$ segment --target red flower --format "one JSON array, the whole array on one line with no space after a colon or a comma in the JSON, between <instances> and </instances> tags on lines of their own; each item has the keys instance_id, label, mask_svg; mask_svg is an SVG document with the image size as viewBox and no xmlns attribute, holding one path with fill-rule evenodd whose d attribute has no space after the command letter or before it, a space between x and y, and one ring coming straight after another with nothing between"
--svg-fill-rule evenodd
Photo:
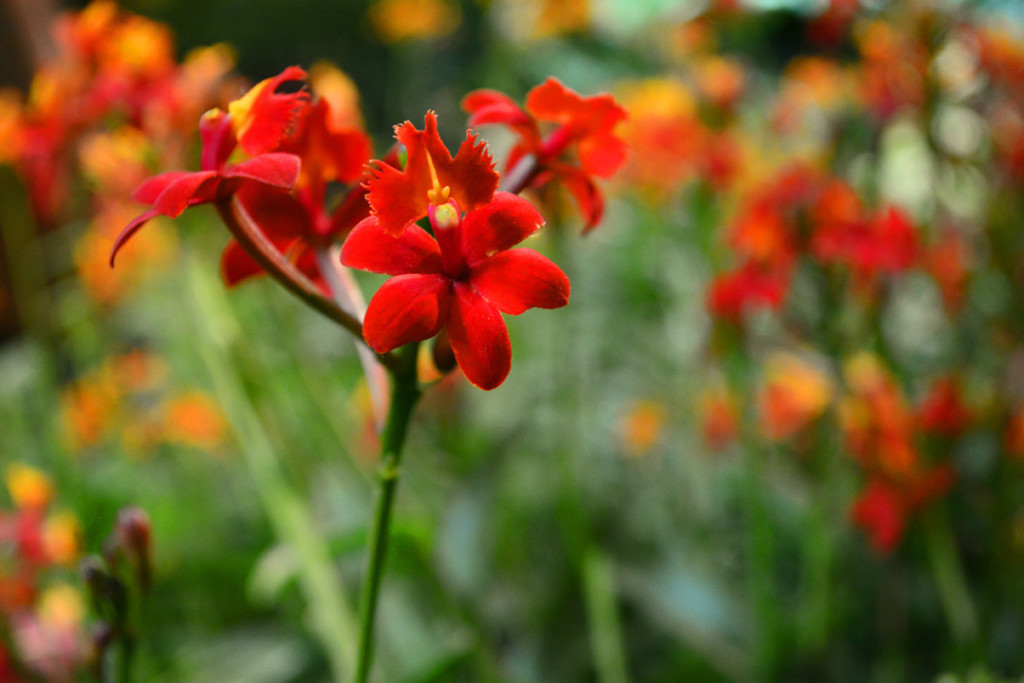
<instances>
[{"instance_id":1,"label":"red flower","mask_svg":"<svg viewBox=\"0 0 1024 683\"><path fill-rule=\"evenodd\" d=\"M532 155L535 166L523 184L538 187L554 179L560 180L574 197L586 221L584 231L590 230L599 222L603 212L603 198L594 182L594 176L608 178L626 161L626 144L614 132L616 125L627 118L626 110L608 93L584 98L550 76L544 83L532 89L527 95L525 111L506 95L492 90L479 90L468 94L461 105L470 113L469 123L471 127L489 124L504 124L513 129L520 137L507 162L507 170L511 172L524 157ZM542 137L538 121L552 122L559 125L548 136ZM570 148L574 148L576 158L575 162L562 159Z\"/></svg>"},{"instance_id":2,"label":"red flower","mask_svg":"<svg viewBox=\"0 0 1024 683\"><path fill-rule=\"evenodd\" d=\"M896 547L903 536L909 513L908 507L901 492L894 487L878 480L874 480L862 491L854 503L850 512L852 522L868 534L872 547L877 554L886 556Z\"/></svg>"},{"instance_id":3,"label":"red flower","mask_svg":"<svg viewBox=\"0 0 1024 683\"><path fill-rule=\"evenodd\" d=\"M356 226L342 248L342 261L345 266L394 276L378 289L367 309L362 331L368 344L379 353L434 336L446 328L458 364L472 383L483 389L492 389L502 384L511 366L511 345L501 312L514 315L533 307L554 308L567 304L571 285L563 272L547 258L530 249L510 249L543 225L543 218L529 202L509 193L493 191L495 183L487 176L492 164L484 145L469 137L453 160L437 134L435 116L429 113L423 132L407 123L397 128L399 138L409 149L409 164L404 172L382 166L370 183L369 201L376 213ZM410 223L423 213L428 215L434 235ZM463 197L475 207L464 214L457 197Z\"/></svg>"},{"instance_id":4,"label":"red flower","mask_svg":"<svg viewBox=\"0 0 1024 683\"><path fill-rule=\"evenodd\" d=\"M431 204L442 205L450 199L455 201L462 210L471 211L487 204L494 195L499 179L485 145L476 143L476 135L468 133L458 153L453 158L438 135L436 114L428 112L425 118L425 129L419 132L410 121L395 127L395 138L407 148L407 162L404 172L388 164L377 165L367 186L369 190L368 201L383 230L390 235L398 235L411 223L428 215L428 209Z\"/></svg>"},{"instance_id":5,"label":"red flower","mask_svg":"<svg viewBox=\"0 0 1024 683\"><path fill-rule=\"evenodd\" d=\"M115 240L110 259L112 265L119 249L149 220L158 215L177 217L188 207L225 198L249 184L288 189L294 186L299 175L300 161L294 154L269 151L278 146L293 125L308 96L305 92L279 94L274 92L280 83L305 78L305 72L297 67L290 67L275 77L261 82L244 97L229 106L229 115L215 109L206 113L199 122L202 141L201 170L197 172L173 171L160 174L145 181L134 193L133 198L141 202L151 204L152 208L132 220ZM239 144L254 158L237 164L229 164L228 159Z\"/></svg>"},{"instance_id":6,"label":"red flower","mask_svg":"<svg viewBox=\"0 0 1024 683\"><path fill-rule=\"evenodd\" d=\"M738 323L747 308L760 308L777 309L782 306L789 288L789 275L787 271L776 269L761 269L754 263L748 263L734 271L718 275L711 285L707 295L707 305L711 315Z\"/></svg>"},{"instance_id":7,"label":"red flower","mask_svg":"<svg viewBox=\"0 0 1024 683\"><path fill-rule=\"evenodd\" d=\"M950 377L943 377L936 381L925 396L918 411L918 421L921 429L934 434L951 437L957 436L969 427L973 418L972 412L964 402L960 385L956 380Z\"/></svg>"},{"instance_id":8,"label":"red flower","mask_svg":"<svg viewBox=\"0 0 1024 683\"><path fill-rule=\"evenodd\" d=\"M319 99L305 108L293 134L281 143L278 151L294 153L301 159L301 169L293 192L252 183L239 188L236 195L243 210L257 219L267 238L278 251L289 256L303 273L326 290L315 260L315 248L322 248L343 237L360 221L369 215L370 208L366 200L366 188L355 183L363 179L371 152L371 142L362 130L353 127L337 128L332 123L332 111L328 99ZM221 261L222 276L227 285L232 286L250 277L263 274L262 268L239 243L232 241L225 248ZM331 213L325 210L328 185L332 183L354 185Z\"/></svg>"}]
</instances>

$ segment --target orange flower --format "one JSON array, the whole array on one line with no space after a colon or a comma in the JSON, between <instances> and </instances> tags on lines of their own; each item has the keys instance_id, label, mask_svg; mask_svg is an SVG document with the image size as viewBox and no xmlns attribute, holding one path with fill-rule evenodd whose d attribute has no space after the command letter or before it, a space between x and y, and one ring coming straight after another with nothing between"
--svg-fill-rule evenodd
<instances>
[{"instance_id":1,"label":"orange flower","mask_svg":"<svg viewBox=\"0 0 1024 683\"><path fill-rule=\"evenodd\" d=\"M717 386L705 391L701 396L698 408L699 421L703 438L709 448L716 451L721 450L734 441L738 435L739 413L736 397L723 386Z\"/></svg>"},{"instance_id":2,"label":"orange flower","mask_svg":"<svg viewBox=\"0 0 1024 683\"><path fill-rule=\"evenodd\" d=\"M219 408L206 394L198 391L189 391L168 402L165 406L165 435L169 441L182 443L197 448L213 452L223 445L227 435L227 424Z\"/></svg>"},{"instance_id":3,"label":"orange flower","mask_svg":"<svg viewBox=\"0 0 1024 683\"><path fill-rule=\"evenodd\" d=\"M769 357L765 364L765 382L758 399L761 428L770 439L781 440L792 436L808 426L823 413L832 398L833 390L829 378L820 368L796 354L781 352Z\"/></svg>"},{"instance_id":4,"label":"orange flower","mask_svg":"<svg viewBox=\"0 0 1024 683\"><path fill-rule=\"evenodd\" d=\"M668 419L668 411L662 403L652 400L639 400L631 403L620 417L618 428L620 440L626 456L630 458L639 458L650 452L662 438L666 430Z\"/></svg>"},{"instance_id":5,"label":"orange flower","mask_svg":"<svg viewBox=\"0 0 1024 683\"><path fill-rule=\"evenodd\" d=\"M666 195L694 175L702 158L704 129L697 116L694 99L684 84L671 78L659 78L624 84L620 89L622 106L630 112L630 118L622 125L622 137L633 152L624 173L626 181Z\"/></svg>"},{"instance_id":6,"label":"orange flower","mask_svg":"<svg viewBox=\"0 0 1024 683\"><path fill-rule=\"evenodd\" d=\"M50 562L59 565L70 565L77 560L80 554L80 542L81 530L78 520L72 512L61 512L50 515L46 520L43 527L43 544Z\"/></svg>"},{"instance_id":7,"label":"orange flower","mask_svg":"<svg viewBox=\"0 0 1024 683\"><path fill-rule=\"evenodd\" d=\"M850 359L843 370L850 393L841 402L839 408L840 423L846 438L847 446L853 455L868 471L877 472L891 479L897 480L909 478L920 466L919 456L913 441L916 421L895 381L877 358L863 352Z\"/></svg>"},{"instance_id":8,"label":"orange flower","mask_svg":"<svg viewBox=\"0 0 1024 683\"><path fill-rule=\"evenodd\" d=\"M410 40L420 40L441 37L451 33L459 26L461 15L458 6L447 0L378 0L369 10L369 19L382 41L386 43L395 43Z\"/></svg>"},{"instance_id":9,"label":"orange flower","mask_svg":"<svg viewBox=\"0 0 1024 683\"><path fill-rule=\"evenodd\" d=\"M719 108L727 110L732 109L744 91L746 80L743 68L737 61L716 55L705 59L697 64L696 77L697 88L710 103Z\"/></svg>"}]
</instances>

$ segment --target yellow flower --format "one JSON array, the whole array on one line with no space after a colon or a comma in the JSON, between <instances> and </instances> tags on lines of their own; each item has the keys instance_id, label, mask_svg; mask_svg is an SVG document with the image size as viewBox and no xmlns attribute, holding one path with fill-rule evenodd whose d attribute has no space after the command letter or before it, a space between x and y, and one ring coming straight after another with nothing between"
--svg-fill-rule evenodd
<instances>
[{"instance_id":1,"label":"yellow flower","mask_svg":"<svg viewBox=\"0 0 1024 683\"><path fill-rule=\"evenodd\" d=\"M55 489L50 479L41 471L24 464L16 462L9 465L6 470L5 477L6 484L15 506L20 509L28 509L41 510L47 507L54 497Z\"/></svg>"}]
</instances>

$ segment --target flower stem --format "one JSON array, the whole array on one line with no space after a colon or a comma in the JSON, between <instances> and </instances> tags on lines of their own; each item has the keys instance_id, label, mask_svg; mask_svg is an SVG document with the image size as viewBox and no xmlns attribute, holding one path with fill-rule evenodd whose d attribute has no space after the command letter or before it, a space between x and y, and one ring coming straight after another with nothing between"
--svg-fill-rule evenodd
<instances>
[{"instance_id":1,"label":"flower stem","mask_svg":"<svg viewBox=\"0 0 1024 683\"><path fill-rule=\"evenodd\" d=\"M339 307L334 301L324 296L313 282L276 249L235 196L216 202L216 208L223 222L246 253L291 293L308 305L345 328L362 342L362 326L360 321L348 312ZM394 360L390 355L383 355L379 357L381 363L390 367L395 365Z\"/></svg>"},{"instance_id":2,"label":"flower stem","mask_svg":"<svg viewBox=\"0 0 1024 683\"><path fill-rule=\"evenodd\" d=\"M340 249L337 245L327 248L318 248L315 253L319 270L339 307L358 320L362 320L366 307L365 301L357 283L350 272L340 263ZM382 428L387 411L387 375L377 354L360 340L356 340L356 350L365 375L372 402L374 422L377 429Z\"/></svg>"},{"instance_id":3,"label":"flower stem","mask_svg":"<svg viewBox=\"0 0 1024 683\"><path fill-rule=\"evenodd\" d=\"M367 683L373 657L374 643L374 626L381 579L388 546L390 521L399 475L402 450L413 411L420 394L417 375L418 342L404 346L398 353L398 368L392 371L393 381L389 414L382 437L377 500L369 538L369 552L360 603L360 630L358 656L354 680L358 683Z\"/></svg>"}]
</instances>

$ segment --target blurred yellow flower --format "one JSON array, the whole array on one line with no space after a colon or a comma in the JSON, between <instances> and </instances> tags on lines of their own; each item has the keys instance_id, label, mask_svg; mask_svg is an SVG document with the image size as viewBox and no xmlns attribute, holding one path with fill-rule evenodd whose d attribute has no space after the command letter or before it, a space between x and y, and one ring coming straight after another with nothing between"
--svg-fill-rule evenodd
<instances>
[{"instance_id":1,"label":"blurred yellow flower","mask_svg":"<svg viewBox=\"0 0 1024 683\"><path fill-rule=\"evenodd\" d=\"M49 477L39 470L18 461L7 466L5 474L5 482L12 500L17 508L23 509L44 510L52 500L55 494L55 489Z\"/></svg>"},{"instance_id":2,"label":"blurred yellow flower","mask_svg":"<svg viewBox=\"0 0 1024 683\"><path fill-rule=\"evenodd\" d=\"M80 543L81 531L79 523L74 514L69 512L60 512L49 516L45 522L43 530L43 543L48 557L53 564L70 565L78 559L80 552Z\"/></svg>"},{"instance_id":3,"label":"blurred yellow flower","mask_svg":"<svg viewBox=\"0 0 1024 683\"><path fill-rule=\"evenodd\" d=\"M794 353L780 352L770 355L765 363L764 384L758 398L761 428L768 437L776 440L788 438L805 428L825 411L833 395L832 383L826 373L815 364Z\"/></svg>"},{"instance_id":4,"label":"blurred yellow flower","mask_svg":"<svg viewBox=\"0 0 1024 683\"><path fill-rule=\"evenodd\" d=\"M435 38L450 34L457 28L461 20L461 14L457 5L445 0L379 0L369 9L369 18L381 40L387 43L395 43L408 40Z\"/></svg>"}]
</instances>

